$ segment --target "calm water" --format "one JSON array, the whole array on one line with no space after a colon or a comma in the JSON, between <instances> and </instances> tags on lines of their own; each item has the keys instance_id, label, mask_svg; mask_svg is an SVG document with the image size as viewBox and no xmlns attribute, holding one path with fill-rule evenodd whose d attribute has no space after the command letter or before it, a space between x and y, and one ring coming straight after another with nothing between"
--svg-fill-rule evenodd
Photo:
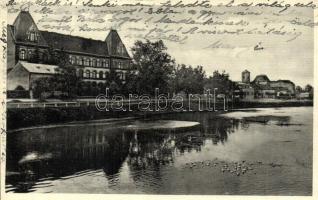
<instances>
[{"instance_id":1,"label":"calm water","mask_svg":"<svg viewBox=\"0 0 318 200\"><path fill-rule=\"evenodd\" d=\"M180 113L154 117L150 120L128 120L124 122L102 123L33 129L9 133L7 139L7 163L6 192L79 193L135 193L158 194L226 194L291 195L311 195L312 191L313 107L299 107L295 108L261 109L238 111L217 116L213 113Z\"/></svg>"}]
</instances>

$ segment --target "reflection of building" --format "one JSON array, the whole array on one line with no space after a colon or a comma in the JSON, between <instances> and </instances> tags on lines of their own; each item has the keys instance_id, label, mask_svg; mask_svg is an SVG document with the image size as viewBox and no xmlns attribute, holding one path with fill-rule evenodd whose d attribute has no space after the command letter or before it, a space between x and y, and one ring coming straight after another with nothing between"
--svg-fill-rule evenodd
<instances>
[{"instance_id":1,"label":"reflection of building","mask_svg":"<svg viewBox=\"0 0 318 200\"><path fill-rule=\"evenodd\" d=\"M294 97L295 95L295 84L292 82L288 80L282 80L272 81L265 75L260 75L256 76L254 80L250 83L250 72L246 70L242 72L242 81L240 82L236 82L237 89L235 92L237 97L239 97L243 99L264 98L281 98Z\"/></svg>"},{"instance_id":2,"label":"reflection of building","mask_svg":"<svg viewBox=\"0 0 318 200\"><path fill-rule=\"evenodd\" d=\"M86 82L90 82L98 84L106 82L106 73L112 68L116 70L122 80L125 81L126 72L131 63L131 59L117 31L111 30L104 41L91 39L51 32L39 30L30 13L26 11L21 11L12 25L8 25L8 32L7 36L8 46L7 56L8 84L8 90L13 90L20 89L29 90L32 83L33 79L43 77L54 74L57 67L56 63L52 63L52 57L58 53L63 52L71 65L76 66L78 75Z\"/></svg>"}]
</instances>

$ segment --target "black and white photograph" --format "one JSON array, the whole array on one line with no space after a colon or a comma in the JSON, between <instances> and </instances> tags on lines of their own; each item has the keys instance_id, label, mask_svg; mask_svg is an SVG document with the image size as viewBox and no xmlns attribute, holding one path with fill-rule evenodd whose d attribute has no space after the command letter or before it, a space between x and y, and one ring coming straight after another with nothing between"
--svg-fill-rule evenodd
<instances>
[{"instance_id":1,"label":"black and white photograph","mask_svg":"<svg viewBox=\"0 0 318 200\"><path fill-rule=\"evenodd\" d=\"M246 197L299 198L315 199L316 193L315 147L318 143L315 131L315 92L316 88L318 5L317 1L291 0L134 0L11 0L1 2L1 119L1 196L5 199L24 199L21 193L32 199L32 195L41 195L39 199L49 199L50 195L71 195L62 199L77 199L76 196L101 194L104 200L110 194L125 198L155 198L164 195L168 198L183 196L190 199Z\"/></svg>"}]
</instances>

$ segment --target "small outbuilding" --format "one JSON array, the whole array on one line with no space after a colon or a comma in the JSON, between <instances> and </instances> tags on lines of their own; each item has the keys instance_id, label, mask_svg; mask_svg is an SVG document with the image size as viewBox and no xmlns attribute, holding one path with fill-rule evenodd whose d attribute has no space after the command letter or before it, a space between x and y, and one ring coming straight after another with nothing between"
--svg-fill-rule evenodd
<instances>
[{"instance_id":1,"label":"small outbuilding","mask_svg":"<svg viewBox=\"0 0 318 200\"><path fill-rule=\"evenodd\" d=\"M58 66L54 65L42 64L36 63L32 63L21 61L19 61L8 74L7 79L7 90L10 91L22 90L31 92L30 93L30 97L32 98L32 83L36 80L40 78L46 77L50 77L56 73L57 73Z\"/></svg>"}]
</instances>

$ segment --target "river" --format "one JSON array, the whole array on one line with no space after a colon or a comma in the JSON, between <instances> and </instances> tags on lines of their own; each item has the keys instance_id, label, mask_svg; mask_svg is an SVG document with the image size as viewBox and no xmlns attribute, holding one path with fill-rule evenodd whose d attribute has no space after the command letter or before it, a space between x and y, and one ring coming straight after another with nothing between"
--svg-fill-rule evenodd
<instances>
[{"instance_id":1,"label":"river","mask_svg":"<svg viewBox=\"0 0 318 200\"><path fill-rule=\"evenodd\" d=\"M292 108L277 108L249 109L219 114L212 112L189 112L157 115L146 119L128 119L124 121L75 124L63 126L29 129L11 132L7 136L6 192L72 193L96 193L171 194L205 194L268 195L312 195L313 128L313 107L294 107Z\"/></svg>"}]
</instances>

